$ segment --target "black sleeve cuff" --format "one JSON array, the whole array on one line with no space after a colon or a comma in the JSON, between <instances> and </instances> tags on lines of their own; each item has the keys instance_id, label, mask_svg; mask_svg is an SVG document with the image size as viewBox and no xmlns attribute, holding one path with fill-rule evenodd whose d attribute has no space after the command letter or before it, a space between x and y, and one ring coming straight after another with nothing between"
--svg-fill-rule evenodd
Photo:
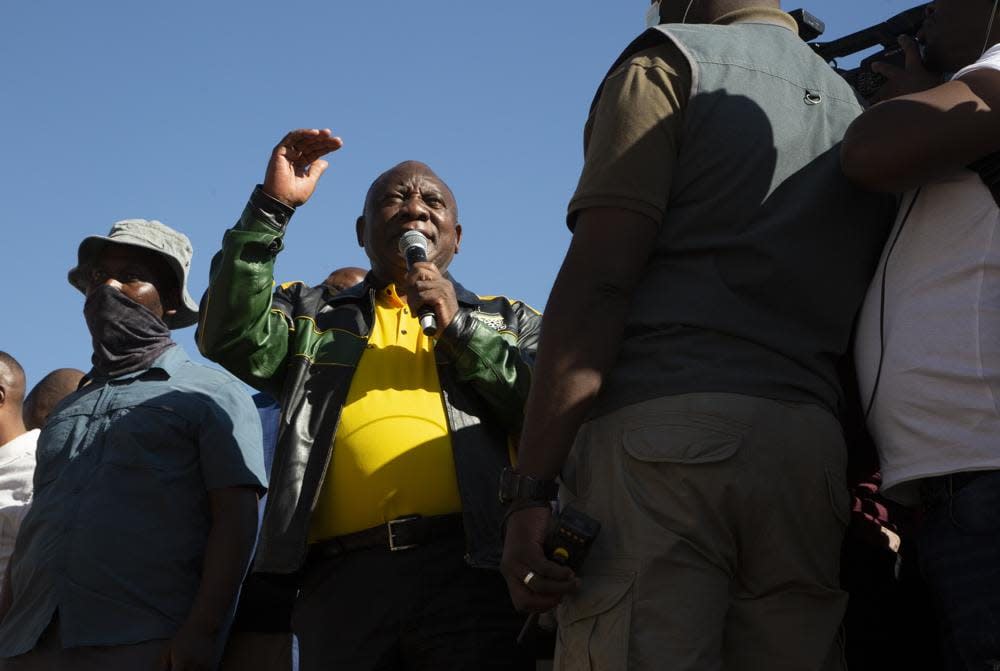
<instances>
[{"instance_id":1,"label":"black sleeve cuff","mask_svg":"<svg viewBox=\"0 0 1000 671\"><path fill-rule=\"evenodd\" d=\"M289 222L295 211L294 208L275 198L269 195L263 191L262 185L258 184L251 195L249 202L251 206L268 215L268 219L283 231Z\"/></svg>"},{"instance_id":2,"label":"black sleeve cuff","mask_svg":"<svg viewBox=\"0 0 1000 671\"><path fill-rule=\"evenodd\" d=\"M456 360L467 347L477 325L477 320L471 316L470 311L461 306L454 316L451 322L438 338L436 347L442 350L452 361Z\"/></svg>"}]
</instances>

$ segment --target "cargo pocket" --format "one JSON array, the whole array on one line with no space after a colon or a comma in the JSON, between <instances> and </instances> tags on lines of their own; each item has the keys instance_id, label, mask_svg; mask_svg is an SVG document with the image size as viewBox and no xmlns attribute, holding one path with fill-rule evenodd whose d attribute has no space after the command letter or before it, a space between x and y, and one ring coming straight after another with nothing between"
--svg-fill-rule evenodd
<instances>
[{"instance_id":1,"label":"cargo pocket","mask_svg":"<svg viewBox=\"0 0 1000 671\"><path fill-rule=\"evenodd\" d=\"M555 663L555 671L621 671L627 668L632 600L632 589L636 572L625 570L618 571L604 570L599 573L587 572L583 578L584 584L579 593L565 599L558 609L558 644Z\"/></svg>"}]
</instances>

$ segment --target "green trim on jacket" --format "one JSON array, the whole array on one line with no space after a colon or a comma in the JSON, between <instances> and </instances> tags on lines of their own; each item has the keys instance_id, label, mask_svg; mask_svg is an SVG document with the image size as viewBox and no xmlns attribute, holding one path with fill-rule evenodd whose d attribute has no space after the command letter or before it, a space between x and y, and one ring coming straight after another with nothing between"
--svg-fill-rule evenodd
<instances>
[{"instance_id":1,"label":"green trim on jacket","mask_svg":"<svg viewBox=\"0 0 1000 671\"><path fill-rule=\"evenodd\" d=\"M268 500L255 566L260 572L289 573L299 570L305 558L309 519L331 458L333 439L353 372L365 348L374 316L373 287L367 281L340 294L296 283L280 287L272 294L274 259L283 247L282 236L292 210L270 199L257 188L236 226L225 233L222 249L212 261L210 285L203 298L197 340L201 352L253 387L269 392L281 402L282 414ZM479 298L453 281L461 310L436 341L435 353L450 430L466 529L467 560L471 565L495 567L499 563L501 509L495 493L500 470L510 463L509 450L521 427L541 321L540 314L525 304L500 297Z\"/></svg>"}]
</instances>

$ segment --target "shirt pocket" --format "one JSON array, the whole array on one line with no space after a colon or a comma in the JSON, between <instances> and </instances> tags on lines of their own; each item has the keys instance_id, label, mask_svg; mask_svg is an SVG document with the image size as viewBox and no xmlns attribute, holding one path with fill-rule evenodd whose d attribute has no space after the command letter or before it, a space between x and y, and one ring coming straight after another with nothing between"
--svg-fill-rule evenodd
<instances>
[{"instance_id":1,"label":"shirt pocket","mask_svg":"<svg viewBox=\"0 0 1000 671\"><path fill-rule=\"evenodd\" d=\"M105 434L102 462L119 467L149 470L170 474L184 472L198 467L199 462L197 444L192 435L191 423L180 414L174 406L154 400L114 411L109 419Z\"/></svg>"},{"instance_id":2,"label":"shirt pocket","mask_svg":"<svg viewBox=\"0 0 1000 671\"><path fill-rule=\"evenodd\" d=\"M78 457L81 451L86 451L85 442L90 429L91 417L83 413L64 413L50 418L44 430L39 437L36 448L36 463L33 479L33 487L35 494L60 477L69 464Z\"/></svg>"}]
</instances>

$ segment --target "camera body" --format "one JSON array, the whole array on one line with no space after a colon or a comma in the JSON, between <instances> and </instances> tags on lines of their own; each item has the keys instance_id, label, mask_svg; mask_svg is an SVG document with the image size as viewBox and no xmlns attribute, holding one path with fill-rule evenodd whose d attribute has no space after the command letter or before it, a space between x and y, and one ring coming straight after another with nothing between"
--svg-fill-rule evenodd
<instances>
[{"instance_id":1,"label":"camera body","mask_svg":"<svg viewBox=\"0 0 1000 671\"><path fill-rule=\"evenodd\" d=\"M903 68L905 64L905 55L903 49L897 46L891 49L884 49L862 60L858 67L851 70L836 70L865 100L872 98L886 82L886 78L882 75L873 71L871 65L876 62L888 63Z\"/></svg>"},{"instance_id":2,"label":"camera body","mask_svg":"<svg viewBox=\"0 0 1000 671\"><path fill-rule=\"evenodd\" d=\"M798 23L800 36L850 84L866 99L871 98L885 82L885 78L871 70L871 65L876 62L886 62L902 67L905 63L904 51L898 46L898 38L904 35L915 37L921 28L927 13L928 4L922 4L904 11L882 22L835 40L827 42L812 42L822 34L826 25L804 10L797 10L791 13ZM837 59L863 51L873 47L882 47L879 51L864 58L857 68L843 70L837 66Z\"/></svg>"}]
</instances>

